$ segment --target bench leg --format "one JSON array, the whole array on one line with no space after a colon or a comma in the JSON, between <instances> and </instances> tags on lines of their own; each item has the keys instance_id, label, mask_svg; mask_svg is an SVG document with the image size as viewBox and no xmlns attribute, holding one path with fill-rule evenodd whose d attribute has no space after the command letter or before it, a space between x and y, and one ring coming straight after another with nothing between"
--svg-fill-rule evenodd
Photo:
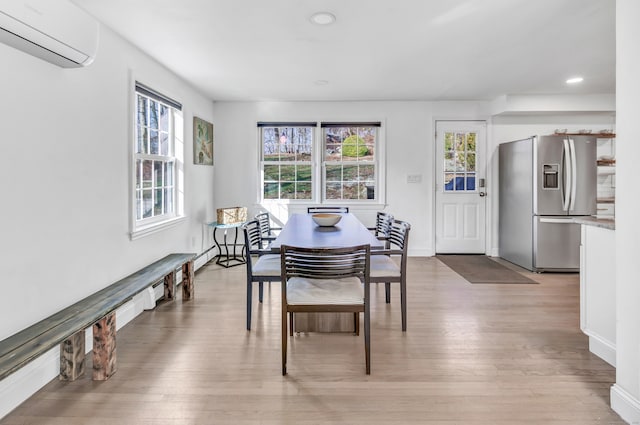
<instances>
[{"instance_id":1,"label":"bench leg","mask_svg":"<svg viewBox=\"0 0 640 425\"><path fill-rule=\"evenodd\" d=\"M85 332L83 330L76 333L64 341L60 345L60 372L59 379L65 381L73 381L84 375L85 369Z\"/></svg>"},{"instance_id":2,"label":"bench leg","mask_svg":"<svg viewBox=\"0 0 640 425\"><path fill-rule=\"evenodd\" d=\"M93 380L106 380L116 372L116 322L115 311L107 315L93 325Z\"/></svg>"},{"instance_id":3,"label":"bench leg","mask_svg":"<svg viewBox=\"0 0 640 425\"><path fill-rule=\"evenodd\" d=\"M193 261L190 261L182 265L182 299L185 300L191 299L194 295L194 272Z\"/></svg>"},{"instance_id":4,"label":"bench leg","mask_svg":"<svg viewBox=\"0 0 640 425\"><path fill-rule=\"evenodd\" d=\"M174 300L177 290L176 273L174 271L164 277L164 300Z\"/></svg>"}]
</instances>

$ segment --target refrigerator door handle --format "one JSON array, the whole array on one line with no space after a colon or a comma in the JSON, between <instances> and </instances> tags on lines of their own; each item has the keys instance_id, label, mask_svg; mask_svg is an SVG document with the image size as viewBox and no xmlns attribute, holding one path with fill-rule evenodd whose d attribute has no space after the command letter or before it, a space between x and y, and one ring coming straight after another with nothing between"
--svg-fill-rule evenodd
<instances>
[{"instance_id":1,"label":"refrigerator door handle","mask_svg":"<svg viewBox=\"0 0 640 425\"><path fill-rule=\"evenodd\" d=\"M563 173L564 179L563 203L562 207L564 211L568 211L570 202L571 194L571 177L572 179L571 167L572 161L571 163L570 154L569 143L567 139L563 139L563 163L564 167Z\"/></svg>"},{"instance_id":2,"label":"refrigerator door handle","mask_svg":"<svg viewBox=\"0 0 640 425\"><path fill-rule=\"evenodd\" d=\"M573 218L540 218L540 222L543 223L550 223L565 224L570 223L568 224L574 223Z\"/></svg>"},{"instance_id":3,"label":"refrigerator door handle","mask_svg":"<svg viewBox=\"0 0 640 425\"><path fill-rule=\"evenodd\" d=\"M569 211L573 211L575 208L576 199L577 191L577 162L575 148L575 144L573 139L570 139L569 142L571 162L572 163L571 168L571 174L572 172L571 181L571 191Z\"/></svg>"}]
</instances>

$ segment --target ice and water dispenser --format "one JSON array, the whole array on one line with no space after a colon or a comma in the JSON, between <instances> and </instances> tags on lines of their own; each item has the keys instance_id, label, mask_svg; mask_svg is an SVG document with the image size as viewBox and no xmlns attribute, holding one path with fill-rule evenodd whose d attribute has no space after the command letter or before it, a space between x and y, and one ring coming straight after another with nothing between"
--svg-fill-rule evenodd
<instances>
[{"instance_id":1,"label":"ice and water dispenser","mask_svg":"<svg viewBox=\"0 0 640 425\"><path fill-rule=\"evenodd\" d=\"M559 164L543 164L543 189L554 190L559 189Z\"/></svg>"}]
</instances>

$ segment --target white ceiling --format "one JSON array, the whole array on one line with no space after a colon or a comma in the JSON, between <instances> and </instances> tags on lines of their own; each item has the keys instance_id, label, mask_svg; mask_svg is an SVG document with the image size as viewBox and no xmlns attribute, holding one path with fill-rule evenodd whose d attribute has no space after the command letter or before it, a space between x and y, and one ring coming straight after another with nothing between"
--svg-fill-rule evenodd
<instances>
[{"instance_id":1,"label":"white ceiling","mask_svg":"<svg viewBox=\"0 0 640 425\"><path fill-rule=\"evenodd\" d=\"M213 99L221 101L266 100L300 101L347 100L491 100L501 95L615 93L615 0L120 0L73 0L77 4ZM333 25L321 26L310 23L309 16L318 11L329 11L338 18ZM576 86L567 86L564 80L575 75L584 76L584 82Z\"/></svg>"}]
</instances>

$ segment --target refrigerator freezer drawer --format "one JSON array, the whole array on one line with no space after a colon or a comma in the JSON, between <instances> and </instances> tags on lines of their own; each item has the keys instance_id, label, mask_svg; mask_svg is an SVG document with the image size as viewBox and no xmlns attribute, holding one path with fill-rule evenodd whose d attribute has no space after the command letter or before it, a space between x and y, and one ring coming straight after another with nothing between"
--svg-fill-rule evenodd
<instances>
[{"instance_id":1,"label":"refrigerator freezer drawer","mask_svg":"<svg viewBox=\"0 0 640 425\"><path fill-rule=\"evenodd\" d=\"M534 242L534 271L579 271L580 261L580 251L581 229L580 225L573 222L573 218L534 216L533 218Z\"/></svg>"}]
</instances>

